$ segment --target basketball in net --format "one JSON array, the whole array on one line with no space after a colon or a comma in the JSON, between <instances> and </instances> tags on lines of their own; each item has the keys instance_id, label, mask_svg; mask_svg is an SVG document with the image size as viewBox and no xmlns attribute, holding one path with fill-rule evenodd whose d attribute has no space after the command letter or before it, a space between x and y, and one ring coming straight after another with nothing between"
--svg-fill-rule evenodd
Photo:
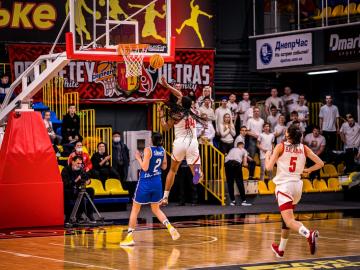
<instances>
[{"instance_id":1,"label":"basketball in net","mask_svg":"<svg viewBox=\"0 0 360 270\"><path fill-rule=\"evenodd\" d=\"M157 69L161 68L164 64L164 59L161 55L157 54L155 54L151 56L150 61L150 66L155 69Z\"/></svg>"}]
</instances>

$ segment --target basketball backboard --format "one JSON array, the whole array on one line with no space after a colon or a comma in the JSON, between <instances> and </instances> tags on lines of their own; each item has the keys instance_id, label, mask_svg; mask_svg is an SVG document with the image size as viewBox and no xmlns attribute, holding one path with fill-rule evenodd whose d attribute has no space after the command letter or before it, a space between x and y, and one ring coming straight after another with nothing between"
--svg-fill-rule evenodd
<instances>
[{"instance_id":1,"label":"basketball backboard","mask_svg":"<svg viewBox=\"0 0 360 270\"><path fill-rule=\"evenodd\" d=\"M144 61L149 61L150 57L155 54L160 54L166 62L170 62L174 61L175 51L175 39L171 34L171 0L92 0L67 0L67 6L66 11L69 12L70 31L66 34L66 49L68 58L74 60L104 61L123 62L123 57L118 51L118 44L149 44L148 49L145 54Z\"/></svg>"}]
</instances>

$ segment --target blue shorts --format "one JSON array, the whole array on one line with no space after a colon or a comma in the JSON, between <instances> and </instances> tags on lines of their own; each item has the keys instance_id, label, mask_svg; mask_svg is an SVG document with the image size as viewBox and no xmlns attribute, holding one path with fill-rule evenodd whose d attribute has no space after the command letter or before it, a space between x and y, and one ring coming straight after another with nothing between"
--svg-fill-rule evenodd
<instances>
[{"instance_id":1,"label":"blue shorts","mask_svg":"<svg viewBox=\"0 0 360 270\"><path fill-rule=\"evenodd\" d=\"M158 203L162 200L163 195L162 188L162 183L161 176L154 176L156 177L146 178L140 178L138 182L136 190L134 196L134 202L141 204Z\"/></svg>"}]
</instances>

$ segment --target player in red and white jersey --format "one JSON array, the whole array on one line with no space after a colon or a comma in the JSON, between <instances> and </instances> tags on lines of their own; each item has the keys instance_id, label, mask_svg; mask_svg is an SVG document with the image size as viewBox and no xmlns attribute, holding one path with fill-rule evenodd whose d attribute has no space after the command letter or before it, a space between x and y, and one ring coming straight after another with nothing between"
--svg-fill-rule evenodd
<instances>
[{"instance_id":1,"label":"player in red and white jersey","mask_svg":"<svg viewBox=\"0 0 360 270\"><path fill-rule=\"evenodd\" d=\"M277 257L283 257L285 248L287 243L290 229L295 231L307 238L310 248L310 253L315 254L316 248L316 244L319 232L315 230L310 230L304 226L301 222L296 221L294 215L294 208L301 199L303 183L301 177L301 173L310 173L323 167L324 163L317 155L313 153L311 149L301 143L302 134L300 128L296 125L291 125L287 130L285 136L287 141L277 145L272 153L268 151L265 157L265 163L266 169L271 171L275 163L277 164L277 173L273 180L276 185L275 193L282 217L282 227L280 244L273 243L271 247ZM305 168L306 159L308 156L315 164L309 168Z\"/></svg>"},{"instance_id":2,"label":"player in red and white jersey","mask_svg":"<svg viewBox=\"0 0 360 270\"><path fill-rule=\"evenodd\" d=\"M162 204L165 205L168 203L168 198L170 190L175 180L175 176L182 161L185 158L193 174L193 183L198 184L201 178L199 147L196 131L196 122L202 122L206 123L207 122L194 113L191 109L192 100L188 97L184 97L179 90L169 85L163 76L161 80L162 85L171 91L171 93L175 96L176 102L170 102L167 104L169 108L166 112L168 120L165 120L166 116L164 111L160 108L159 113L163 129L167 130L174 126L175 135L175 139L173 143L173 148L171 156L171 164L170 169L167 175L164 194Z\"/></svg>"}]
</instances>

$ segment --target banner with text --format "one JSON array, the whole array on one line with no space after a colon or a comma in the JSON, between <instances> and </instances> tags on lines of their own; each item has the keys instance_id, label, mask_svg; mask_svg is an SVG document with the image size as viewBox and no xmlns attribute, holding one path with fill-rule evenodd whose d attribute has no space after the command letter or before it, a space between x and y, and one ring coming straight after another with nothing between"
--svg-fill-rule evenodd
<instances>
[{"instance_id":1,"label":"banner with text","mask_svg":"<svg viewBox=\"0 0 360 270\"><path fill-rule=\"evenodd\" d=\"M202 89L205 85L212 85L214 77L214 50L182 49L176 49L175 63L165 63L161 69L157 70L153 70L148 64L144 64L142 75L138 77L125 78L125 67L123 63L76 61L70 62L58 75L64 77L64 86L65 92L70 92L75 91L79 92L80 102L100 103L111 102L130 103L128 102L145 103L167 99L169 94L167 90L158 83L160 76L164 76L170 84L180 83L185 95L191 90L197 96L201 95ZM39 56L48 53L51 45L12 44L8 46L9 57L10 61L13 81ZM55 53L65 49L61 47L56 47Z\"/></svg>"},{"instance_id":2,"label":"banner with text","mask_svg":"<svg viewBox=\"0 0 360 270\"><path fill-rule=\"evenodd\" d=\"M329 29L325 30L325 42L324 40L325 48L325 63L342 62L358 62L360 58L360 25L355 26L349 27L348 26L339 28Z\"/></svg>"},{"instance_id":3,"label":"banner with text","mask_svg":"<svg viewBox=\"0 0 360 270\"><path fill-rule=\"evenodd\" d=\"M261 39L256 41L256 64L258 70L275 68L279 68L291 66L305 65L312 64L312 33L307 33L305 34L291 35L272 38L266 39Z\"/></svg>"}]
</instances>

